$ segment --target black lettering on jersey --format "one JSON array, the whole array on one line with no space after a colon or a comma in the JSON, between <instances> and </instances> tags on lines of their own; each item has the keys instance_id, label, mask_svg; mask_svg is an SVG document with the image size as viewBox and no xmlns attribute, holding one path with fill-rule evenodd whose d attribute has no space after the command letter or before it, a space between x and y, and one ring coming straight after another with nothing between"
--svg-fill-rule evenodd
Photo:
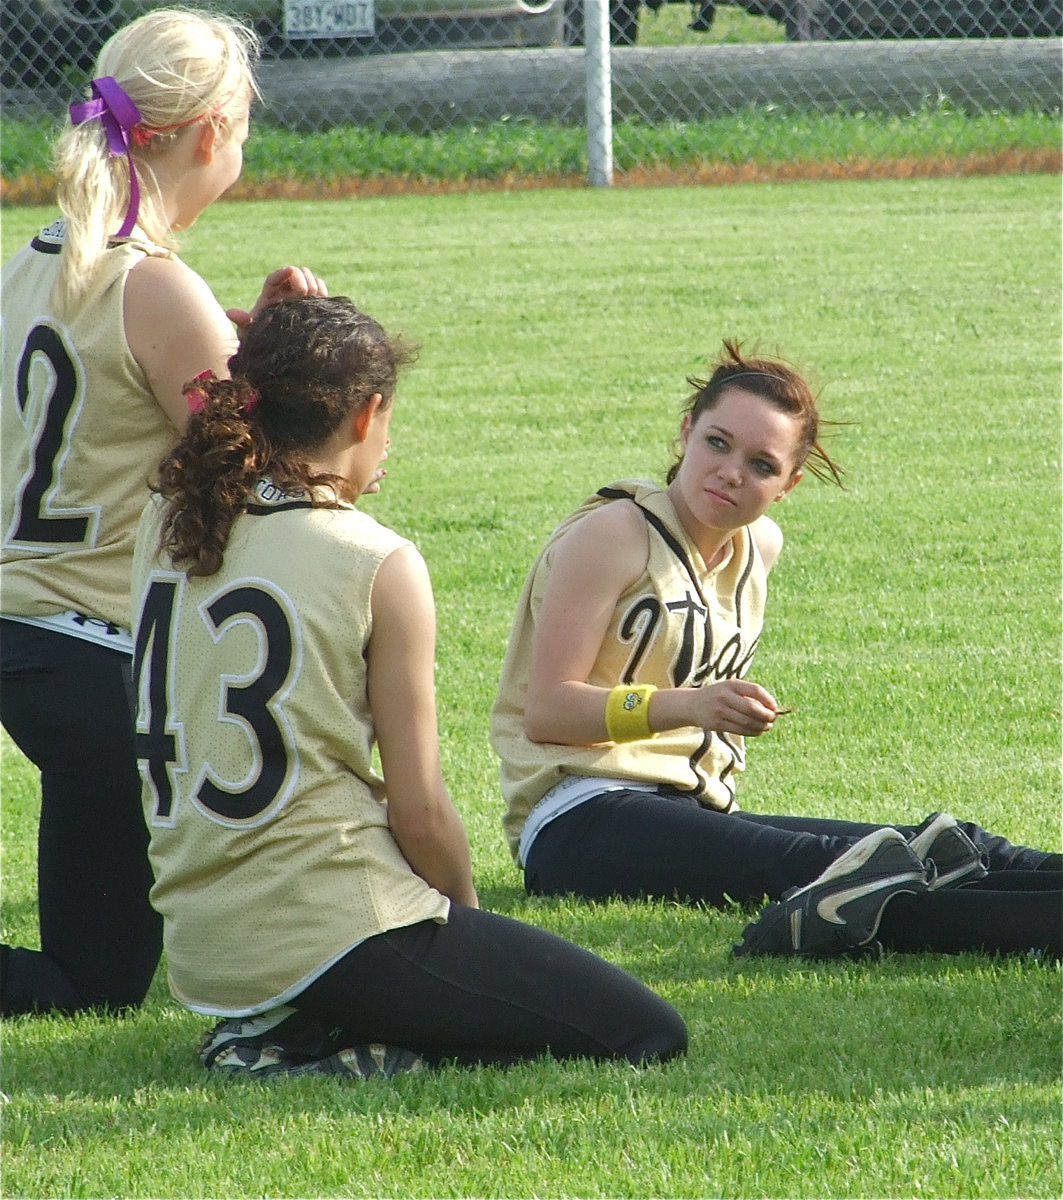
<instances>
[{"instance_id":1,"label":"black lettering on jersey","mask_svg":"<svg viewBox=\"0 0 1063 1200\"><path fill-rule=\"evenodd\" d=\"M744 753L735 742L732 734L723 733L715 735L727 749L730 754L730 760L721 770L718 777L719 781L727 790L730 796L729 812L735 801L735 784L731 777L735 771L744 768L745 757Z\"/></svg>"},{"instance_id":2,"label":"black lettering on jersey","mask_svg":"<svg viewBox=\"0 0 1063 1200\"><path fill-rule=\"evenodd\" d=\"M175 773L186 771L183 727L173 722L170 666L173 652L174 616L179 604L183 575L152 575L141 606L136 632L133 667L133 676L138 701L135 738L138 763L142 777L153 798L152 824L171 825L174 817Z\"/></svg>"},{"instance_id":3,"label":"black lettering on jersey","mask_svg":"<svg viewBox=\"0 0 1063 1200\"><path fill-rule=\"evenodd\" d=\"M708 615L705 605L697 600L688 590L684 599L668 602L667 607L670 612L680 612L684 614L683 628L680 641L680 645L671 669L673 687L689 686L699 640L703 642L708 625L707 619Z\"/></svg>"},{"instance_id":4,"label":"black lettering on jersey","mask_svg":"<svg viewBox=\"0 0 1063 1200\"><path fill-rule=\"evenodd\" d=\"M707 619L705 625L701 659L691 678L691 686L700 687L711 672L711 659L713 643L713 633L711 620Z\"/></svg>"},{"instance_id":5,"label":"black lettering on jersey","mask_svg":"<svg viewBox=\"0 0 1063 1200\"><path fill-rule=\"evenodd\" d=\"M740 677L748 666L754 654L756 642L749 648L744 648L740 632L736 631L720 649L715 661L709 664L711 670L716 679L727 679Z\"/></svg>"},{"instance_id":6,"label":"black lettering on jersey","mask_svg":"<svg viewBox=\"0 0 1063 1200\"><path fill-rule=\"evenodd\" d=\"M297 755L282 708L300 667L295 615L260 583L244 583L221 590L198 610L216 644L240 622L253 626L259 650L245 675L219 675L219 721L236 724L248 739L252 767L244 781L224 781L208 761L204 762L195 798L210 816L243 823L267 814L286 798L297 769ZM176 820L176 775L189 771L183 729L172 690L179 652L177 618L185 582L183 574L159 572L152 576L141 605L135 637L134 676L138 699L136 746L141 775L153 799L152 825L173 826ZM203 695L188 698L189 703L210 703Z\"/></svg>"},{"instance_id":7,"label":"black lettering on jersey","mask_svg":"<svg viewBox=\"0 0 1063 1200\"><path fill-rule=\"evenodd\" d=\"M249 673L241 677L225 676L221 679L222 694L219 720L234 722L243 728L251 747L253 766L247 781L224 781L208 766L207 775L196 792L196 800L208 811L231 821L247 821L267 813L284 794L293 769L294 745L281 706L293 683L299 667L294 614L260 583L243 583L227 589L202 606L200 610L215 642L220 642L235 625L246 622L255 629L259 644L258 658Z\"/></svg>"},{"instance_id":8,"label":"black lettering on jersey","mask_svg":"<svg viewBox=\"0 0 1063 1200\"><path fill-rule=\"evenodd\" d=\"M705 639L702 661L694 676L694 686L701 686L710 675L716 680L743 677L754 656L759 638L754 639L748 647L744 647L742 635L742 606L745 590L755 562L755 547L751 537L745 562L735 590L735 622L738 629L714 656L711 622L706 622Z\"/></svg>"},{"instance_id":9,"label":"black lettering on jersey","mask_svg":"<svg viewBox=\"0 0 1063 1200\"><path fill-rule=\"evenodd\" d=\"M747 668L756 644L738 660L738 653L741 649L741 634L737 634L714 658L713 633L709 609L697 573L684 548L660 517L640 505L640 509L649 525L665 543L690 581L693 591L688 587L685 600L668 603L669 610L685 612L685 617L680 648L672 667L673 686L701 686L711 674L717 679L734 677ZM754 560L751 546L736 593L736 619L741 626L741 594L750 575ZM722 669L725 654L730 651L730 669Z\"/></svg>"},{"instance_id":10,"label":"black lettering on jersey","mask_svg":"<svg viewBox=\"0 0 1063 1200\"><path fill-rule=\"evenodd\" d=\"M681 648L672 671L675 686L701 686L710 675L716 680L742 677L753 658L759 638L754 640L748 648L744 648L741 632L744 593L755 563L755 548L751 538L741 575L736 585L735 600L735 617L738 630L714 655L712 624L696 572L682 546L659 517L642 507L646 520L668 546L691 581L702 604L697 606L693 596L688 589L686 600L669 604L669 610L687 610ZM697 640L697 634L690 622L691 610L688 605L695 607L703 615L700 655L692 649ZM695 656L699 659L697 668L691 673L690 668Z\"/></svg>"},{"instance_id":11,"label":"black lettering on jersey","mask_svg":"<svg viewBox=\"0 0 1063 1200\"><path fill-rule=\"evenodd\" d=\"M56 493L63 462L69 451L70 441L84 398L84 383L78 362L57 330L48 324L40 323L31 330L25 342L16 372L16 393L20 414L26 423L31 405L31 382L39 374L33 367L45 366L48 392L41 398L28 469L18 486L14 518L6 539L8 544L31 546L46 550L87 547L94 544L99 511L91 508L53 510L50 503Z\"/></svg>"},{"instance_id":12,"label":"black lettering on jersey","mask_svg":"<svg viewBox=\"0 0 1063 1200\"><path fill-rule=\"evenodd\" d=\"M703 658L692 679L693 686L701 686L710 676L713 681L743 677L753 659L759 640L758 636L748 647L744 645L740 631L736 631L720 649L714 659L711 654L711 625L707 623Z\"/></svg>"},{"instance_id":13,"label":"black lettering on jersey","mask_svg":"<svg viewBox=\"0 0 1063 1200\"><path fill-rule=\"evenodd\" d=\"M692 789L694 795L701 797L708 793L711 781L709 777L700 764L711 747L714 737L712 731L706 730L696 750L689 756L688 763L697 782L696 788Z\"/></svg>"},{"instance_id":14,"label":"black lettering on jersey","mask_svg":"<svg viewBox=\"0 0 1063 1200\"><path fill-rule=\"evenodd\" d=\"M698 748L689 756L688 763L697 782L690 794L700 797L708 795L712 781L701 765L713 744L714 740L718 740L726 749L730 757L720 770L716 782L725 788L728 794L728 805L723 811L730 811L734 808L736 797L735 785L731 777L740 763L744 762L744 757L729 735L716 733L712 731L705 731Z\"/></svg>"},{"instance_id":15,"label":"black lettering on jersey","mask_svg":"<svg viewBox=\"0 0 1063 1200\"><path fill-rule=\"evenodd\" d=\"M638 599L624 615L618 627L618 637L625 642L637 641L621 676L621 683L630 683L635 679L639 667L653 641L656 631L661 619L661 605L655 596L645 596Z\"/></svg>"}]
</instances>

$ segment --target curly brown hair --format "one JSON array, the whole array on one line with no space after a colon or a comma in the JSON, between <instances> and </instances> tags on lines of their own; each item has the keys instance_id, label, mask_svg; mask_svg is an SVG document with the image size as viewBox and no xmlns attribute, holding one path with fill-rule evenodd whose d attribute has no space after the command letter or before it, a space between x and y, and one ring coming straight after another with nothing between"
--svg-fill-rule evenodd
<instances>
[{"instance_id":1,"label":"curly brown hair","mask_svg":"<svg viewBox=\"0 0 1063 1200\"><path fill-rule=\"evenodd\" d=\"M393 401L400 369L416 359L416 347L400 338L390 338L379 324L346 298L305 297L271 305L245 330L237 353L228 362L231 378L198 377L184 387L191 413L182 439L161 462L153 489L167 501L159 547L190 576L208 576L219 570L233 525L263 475L284 492L306 492L315 505L325 507L356 499L345 479L312 471L308 462L349 417L379 393L387 406Z\"/></svg>"},{"instance_id":2,"label":"curly brown hair","mask_svg":"<svg viewBox=\"0 0 1063 1200\"><path fill-rule=\"evenodd\" d=\"M822 426L837 424L820 418L817 399L809 384L797 370L781 359L762 357L744 357L739 342L724 340L723 350L708 381L692 376L686 382L696 390L688 399L684 410L693 425L704 412L714 409L727 388L733 385L761 397L779 410L792 416L802 428L796 467L805 467L818 478L844 487L841 469L822 446L819 437ZM675 477L683 456L677 451L676 459L665 477L670 484Z\"/></svg>"}]
</instances>

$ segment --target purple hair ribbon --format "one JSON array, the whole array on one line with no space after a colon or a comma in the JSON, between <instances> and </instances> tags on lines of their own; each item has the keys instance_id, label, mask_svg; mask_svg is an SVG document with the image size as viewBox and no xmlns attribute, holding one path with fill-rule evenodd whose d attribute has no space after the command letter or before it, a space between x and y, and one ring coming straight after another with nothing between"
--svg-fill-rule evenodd
<instances>
[{"instance_id":1,"label":"purple hair ribbon","mask_svg":"<svg viewBox=\"0 0 1063 1200\"><path fill-rule=\"evenodd\" d=\"M130 183L130 195L129 204L123 223L116 236L122 238L129 236L136 222L140 197L138 181L130 147L130 131L143 119L135 103L112 76L97 78L91 82L92 99L71 105L69 111L72 124L76 126L98 117L102 122L111 156L125 155L129 165Z\"/></svg>"}]
</instances>

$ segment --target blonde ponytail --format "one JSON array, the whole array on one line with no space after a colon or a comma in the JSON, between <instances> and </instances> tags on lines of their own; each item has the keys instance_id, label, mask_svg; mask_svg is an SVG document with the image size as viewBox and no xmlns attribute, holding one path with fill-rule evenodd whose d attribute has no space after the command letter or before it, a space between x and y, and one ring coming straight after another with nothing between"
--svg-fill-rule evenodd
<instances>
[{"instance_id":1,"label":"blonde ponytail","mask_svg":"<svg viewBox=\"0 0 1063 1200\"><path fill-rule=\"evenodd\" d=\"M134 131L132 155L140 186L137 226L150 241L173 249L174 240L152 168L152 160L167 150L185 127L202 120L222 121L226 106L255 90L251 66L258 53L254 32L227 16L180 9L160 9L147 14L117 32L104 46L97 61L96 78L112 77L139 110L142 120ZM124 156L111 154L103 122L91 119L75 126L69 118L56 142L53 153L59 205L66 221L65 243L53 302L59 312L75 310L89 289L94 271L130 206L130 164Z\"/></svg>"}]
</instances>

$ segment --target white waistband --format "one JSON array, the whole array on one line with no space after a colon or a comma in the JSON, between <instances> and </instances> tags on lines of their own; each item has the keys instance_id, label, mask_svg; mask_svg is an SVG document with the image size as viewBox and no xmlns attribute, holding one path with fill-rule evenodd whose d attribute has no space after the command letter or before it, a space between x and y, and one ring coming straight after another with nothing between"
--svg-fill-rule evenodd
<instances>
[{"instance_id":1,"label":"white waistband","mask_svg":"<svg viewBox=\"0 0 1063 1200\"><path fill-rule=\"evenodd\" d=\"M518 848L518 859L522 869L526 861L527 854L535 837L551 821L597 795L612 791L634 791L657 792L657 784L639 782L609 777L590 777L579 775L571 775L566 777L546 792L529 814L521 832Z\"/></svg>"},{"instance_id":2,"label":"white waistband","mask_svg":"<svg viewBox=\"0 0 1063 1200\"><path fill-rule=\"evenodd\" d=\"M46 616L34 617L2 613L4 619L34 626L76 637L132 655L134 648L133 634L130 630L98 618L70 611Z\"/></svg>"}]
</instances>

